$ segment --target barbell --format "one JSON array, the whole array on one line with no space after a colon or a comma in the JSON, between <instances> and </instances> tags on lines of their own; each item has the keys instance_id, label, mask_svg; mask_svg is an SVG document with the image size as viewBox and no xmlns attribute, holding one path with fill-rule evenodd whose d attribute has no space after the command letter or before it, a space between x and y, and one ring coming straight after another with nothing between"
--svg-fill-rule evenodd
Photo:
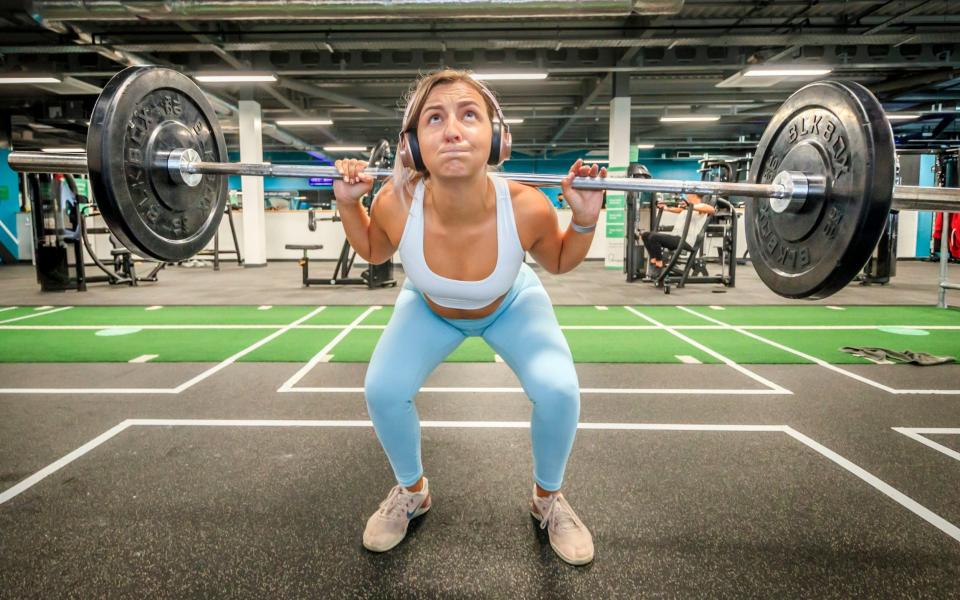
<instances>
[{"instance_id":1,"label":"barbell","mask_svg":"<svg viewBox=\"0 0 960 600\"><path fill-rule=\"evenodd\" d=\"M574 178L573 188L635 192L663 192L729 195L747 199L745 214L747 243L754 267L765 284L778 295L795 298L825 298L842 288L857 275L877 245L890 209L960 210L960 190L894 185L896 160L892 130L879 101L863 85L846 81L824 81L808 84L791 95L775 114L759 141L747 183L627 178ZM227 199L227 175L341 178L335 167L262 163L230 163L215 111L200 88L188 76L165 67L129 67L113 77L97 99L90 121L85 155L58 155L16 151L7 156L12 169L24 172L88 172L95 198L107 226L134 253L166 261L184 260L202 250L217 232ZM497 176L540 187L558 187L564 176L500 172ZM365 171L377 179L392 176L391 170L376 168Z\"/></svg>"}]
</instances>

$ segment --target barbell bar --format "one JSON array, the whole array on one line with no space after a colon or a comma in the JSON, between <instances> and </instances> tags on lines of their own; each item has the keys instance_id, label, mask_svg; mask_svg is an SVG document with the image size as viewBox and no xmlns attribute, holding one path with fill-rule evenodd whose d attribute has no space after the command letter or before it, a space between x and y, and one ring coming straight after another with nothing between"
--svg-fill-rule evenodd
<instances>
[{"instance_id":1,"label":"barbell bar","mask_svg":"<svg viewBox=\"0 0 960 600\"><path fill-rule=\"evenodd\" d=\"M664 192L710 194L724 194L781 199L787 203L804 200L808 197L822 195L826 180L821 176L810 176L794 172L783 172L770 184L756 184L691 180L669 180L607 177L603 178L575 177L572 184L575 189L635 192ZM167 171L169 177L179 184L195 187L203 180L190 175L236 175L266 177L318 177L342 179L336 167L330 166L264 163L233 163L201 161L195 151L188 149L176 149L166 154L159 153L155 169ZM9 164L14 170L26 172L49 171L83 173L87 172L86 156L81 154L56 155L38 152L14 152L9 155ZM563 175L498 172L499 177L539 187L560 187ZM367 169L363 172L375 178L388 178L394 173L387 169Z\"/></svg>"},{"instance_id":2,"label":"barbell bar","mask_svg":"<svg viewBox=\"0 0 960 600\"><path fill-rule=\"evenodd\" d=\"M719 194L749 198L768 198L782 201L773 205L776 212L786 212L786 206L822 196L826 186L825 177L797 172L783 171L778 174L770 184L757 184L692 180L649 179L608 177L604 178L575 177L572 182L574 189L635 192L688 193L704 195ZM242 176L343 179L338 170L332 166L262 163L240 163L206 162L197 160L195 151L188 149L177 149L162 157L156 169L166 169L170 178L182 185L196 187L202 180L189 175L238 175ZM931 210L960 211L960 189L900 185L893 188L892 208L900 210ZM55 154L39 152L13 152L7 157L12 170L23 172L46 172L87 173L87 160L84 154ZM560 187L563 175L504 172L497 172L498 177L538 187ZM363 172L374 178L390 178L393 174L392 169L368 169Z\"/></svg>"},{"instance_id":3,"label":"barbell bar","mask_svg":"<svg viewBox=\"0 0 960 600\"><path fill-rule=\"evenodd\" d=\"M720 194L744 198L747 243L753 265L763 282L777 294L797 298L826 298L854 279L874 250L891 209L960 210L960 190L894 185L896 162L892 130L880 103L865 87L853 81L822 81L806 85L791 95L773 116L759 141L746 182L724 182L623 178L574 178L574 188L615 191ZM109 228L130 250L142 255L169 261L183 260L199 252L216 234L227 199L227 175L340 178L334 167L322 166L227 162L226 146L214 110L202 91L190 78L170 68L143 66L121 70L104 88L91 115L85 155L52 155L16 151L7 157L11 167L19 172L88 172L95 199ZM540 187L560 186L563 175L497 173L501 177ZM377 179L393 175L381 162L367 172Z\"/></svg>"}]
</instances>

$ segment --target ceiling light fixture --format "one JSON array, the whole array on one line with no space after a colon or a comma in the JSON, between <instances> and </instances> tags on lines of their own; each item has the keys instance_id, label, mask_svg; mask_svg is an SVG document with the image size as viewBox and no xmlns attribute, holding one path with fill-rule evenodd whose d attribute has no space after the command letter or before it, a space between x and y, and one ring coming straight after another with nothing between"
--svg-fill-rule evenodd
<instances>
[{"instance_id":1,"label":"ceiling light fixture","mask_svg":"<svg viewBox=\"0 0 960 600\"><path fill-rule=\"evenodd\" d=\"M198 74L193 77L198 81L205 83L242 83L265 82L276 82L276 76L272 74Z\"/></svg>"}]
</instances>

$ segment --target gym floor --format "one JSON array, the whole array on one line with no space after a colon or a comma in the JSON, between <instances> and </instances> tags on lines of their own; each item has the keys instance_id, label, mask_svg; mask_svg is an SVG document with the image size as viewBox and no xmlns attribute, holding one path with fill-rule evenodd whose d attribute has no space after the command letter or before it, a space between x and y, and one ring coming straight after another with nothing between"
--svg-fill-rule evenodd
<instances>
[{"instance_id":1,"label":"gym floor","mask_svg":"<svg viewBox=\"0 0 960 600\"><path fill-rule=\"evenodd\" d=\"M839 351L841 346L876 346L960 357L960 309L935 309L937 265L903 261L891 286L849 287L825 302L786 301L765 290L748 266L739 271L736 290L694 285L666 294L588 261L571 274L555 277L539 270L578 363L582 391L581 426L567 472L564 493L594 534L597 560L583 568L560 562L526 509L532 485L528 425L530 407L511 371L480 340L471 339L430 377L416 402L423 426L423 455L435 503L398 548L379 556L360 546L363 523L393 484L389 467L368 420L361 389L366 364L398 289L300 287L297 263L274 263L262 269L167 268L158 283L135 288L92 286L87 293L40 294L29 265L0 269L0 598L121 596L178 597L223 594L268 597L638 597L643 596L956 597L960 587L960 365L917 366L874 363Z\"/></svg>"}]
</instances>

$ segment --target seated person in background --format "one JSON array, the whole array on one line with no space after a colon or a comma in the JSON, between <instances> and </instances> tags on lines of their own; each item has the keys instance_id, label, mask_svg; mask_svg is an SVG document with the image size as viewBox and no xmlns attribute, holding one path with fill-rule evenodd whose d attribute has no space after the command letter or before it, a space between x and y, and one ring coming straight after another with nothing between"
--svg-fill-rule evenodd
<instances>
[{"instance_id":1,"label":"seated person in background","mask_svg":"<svg viewBox=\"0 0 960 600\"><path fill-rule=\"evenodd\" d=\"M677 218L671 231L657 232L648 231L641 233L641 238L649 256L649 261L652 271L652 277L656 278L659 274L659 270L664 268L663 249L677 250L682 240L683 250L692 251L692 245L705 225L710 215L715 213L716 209L713 205L703 202L699 194L686 194L687 201L681 201L677 207L669 207L659 201L657 207L665 211L677 214L682 214L686 212L688 201L693 204L693 211L690 217L691 221L685 239L681 240L686 217Z\"/></svg>"}]
</instances>

